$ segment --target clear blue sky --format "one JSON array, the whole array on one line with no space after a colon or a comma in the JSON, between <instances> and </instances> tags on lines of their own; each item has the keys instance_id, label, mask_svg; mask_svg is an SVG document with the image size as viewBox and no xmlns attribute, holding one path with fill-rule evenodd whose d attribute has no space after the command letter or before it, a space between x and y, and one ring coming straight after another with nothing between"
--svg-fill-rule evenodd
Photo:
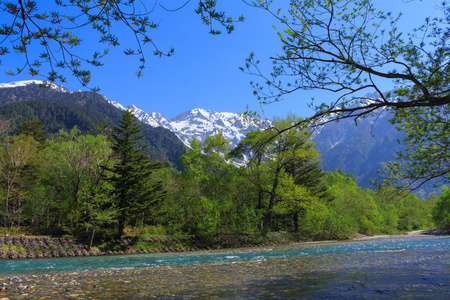
<instances>
[{"instance_id":1,"label":"clear blue sky","mask_svg":"<svg viewBox=\"0 0 450 300\"><path fill-rule=\"evenodd\" d=\"M245 111L247 105L254 110L260 110L257 99L252 94L252 89L249 82L255 78L242 72L237 68L244 66L246 57L253 51L266 67L270 69L271 62L269 57L281 52L281 44L272 25L277 21L264 11L249 7L239 0L223 0L218 2L227 13L236 18L243 13L246 22L236 24L236 30L230 35L224 34L217 36L208 35L208 28L202 24L198 15L194 13L197 1L192 1L181 10L176 12L167 12L157 6L150 17L161 26L151 34L153 39L163 51L171 46L175 47L175 56L167 58L158 58L153 56L151 46L146 48L147 65L142 78L138 79L134 74L139 64L136 58L123 55L122 51L129 46L125 40L121 40L122 46L110 48L111 52L104 61L105 66L92 69L92 79L91 86L99 86L105 96L126 106L133 104L147 112L161 112L168 119L188 110L199 107L213 111L238 113ZM426 16L441 14L435 7L441 0L415 0L411 2L404 0L375 0L375 6L380 9L404 13L400 27L406 30L420 25ZM312 97L325 101L334 94L319 93L315 91L300 91L281 102L263 107L266 116L271 119L274 115L281 116L293 112L300 116L305 116L311 114L306 105ZM4 71L16 63L14 56L2 57L3 64L0 68L0 82L7 82L42 78L34 77L24 74L13 77L5 75ZM91 51L97 45L95 36L87 35L82 37ZM73 91L82 87L76 79L68 76L69 82L66 86ZM160 1L168 7L174 8L186 1ZM134 42L130 36L130 43Z\"/></svg>"}]
</instances>

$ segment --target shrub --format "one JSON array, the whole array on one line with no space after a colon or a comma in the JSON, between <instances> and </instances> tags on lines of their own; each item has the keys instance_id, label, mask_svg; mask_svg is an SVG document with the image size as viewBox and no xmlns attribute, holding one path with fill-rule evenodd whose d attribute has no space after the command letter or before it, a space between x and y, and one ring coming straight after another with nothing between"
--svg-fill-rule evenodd
<instances>
[{"instance_id":1,"label":"shrub","mask_svg":"<svg viewBox=\"0 0 450 300\"><path fill-rule=\"evenodd\" d=\"M450 188L444 188L442 191L441 195L438 200L432 211L432 215L433 221L438 228L443 230L450 231Z\"/></svg>"}]
</instances>

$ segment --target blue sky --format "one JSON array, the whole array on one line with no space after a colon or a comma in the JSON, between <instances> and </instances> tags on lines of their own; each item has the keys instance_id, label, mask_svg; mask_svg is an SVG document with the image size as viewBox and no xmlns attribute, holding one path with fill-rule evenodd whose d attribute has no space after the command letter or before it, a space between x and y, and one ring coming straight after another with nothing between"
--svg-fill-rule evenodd
<instances>
[{"instance_id":1,"label":"blue sky","mask_svg":"<svg viewBox=\"0 0 450 300\"><path fill-rule=\"evenodd\" d=\"M126 106L133 104L147 112L161 112L168 119L188 110L200 107L208 110L222 112L244 112L248 104L252 110L261 110L249 82L257 78L239 71L239 66L244 66L246 57L253 51L269 70L271 63L269 57L281 52L281 44L272 25L277 22L267 12L247 6L240 0L217 1L227 13L236 18L242 14L245 18L245 22L236 24L236 30L230 35L224 34L217 36L208 35L208 28L201 23L199 16L194 13L197 1L192 1L181 10L176 12L168 12L157 6L150 17L161 26L151 34L154 40L163 51L171 46L175 47L175 56L159 58L153 56L151 47L145 47L147 62L143 77L139 79L134 75L139 63L135 57L127 57L121 53L133 42L131 36L129 41L121 40L122 46L110 49L111 53L103 60L105 66L92 69L92 79L91 86L99 86L105 96ZM420 26L426 16L435 15L441 12L435 7L440 0L414 0L410 2L403 0L375 0L375 5L379 9L405 13L399 27L405 30ZM312 113L306 106L312 97L325 101L332 98L333 94L320 93L316 91L300 91L280 102L263 107L265 117L283 116L292 111L300 116L306 116ZM0 66L0 82L7 82L42 78L23 74L13 77L5 75L4 71L16 63L14 55L2 58L4 64ZM97 46L96 37L91 35L86 30L87 35L81 35L89 52ZM64 86L72 90L82 89L77 80L68 75L69 83ZM184 1L160 1L168 7L182 5ZM392 88L386 84L386 89Z\"/></svg>"}]
</instances>

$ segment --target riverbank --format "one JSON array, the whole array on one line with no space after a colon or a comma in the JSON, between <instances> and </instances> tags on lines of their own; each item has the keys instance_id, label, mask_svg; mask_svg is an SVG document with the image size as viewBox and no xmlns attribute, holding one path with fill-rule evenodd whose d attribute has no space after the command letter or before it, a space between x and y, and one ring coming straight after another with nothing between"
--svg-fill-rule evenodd
<instances>
[{"instance_id":1,"label":"riverbank","mask_svg":"<svg viewBox=\"0 0 450 300\"><path fill-rule=\"evenodd\" d=\"M445 231L441 230L417 230L415 231L408 232L402 235L416 236L421 235L423 235L427 236L428 235L434 235L439 236L448 235L449 233ZM361 235L359 234L355 237L351 239L354 240L368 240L377 239L390 238L394 236L399 236L397 235Z\"/></svg>"},{"instance_id":2,"label":"riverbank","mask_svg":"<svg viewBox=\"0 0 450 300\"><path fill-rule=\"evenodd\" d=\"M189 298L202 299L219 298L224 299L301 298L373 298L381 296L430 299L448 299L450 283L448 279L450 256L448 238L416 233L408 235L385 236L376 240L345 243L335 243L288 245L215 251L203 251L191 253L120 256L116 257L52 259L3 262L12 268L29 270L29 264L38 263L36 271L0 276L0 299L115 299L119 298L146 299L152 297L168 299L182 299ZM70 271L62 271L53 262L61 263L80 265ZM102 265L92 266L99 260L103 261Z\"/></svg>"},{"instance_id":3,"label":"riverbank","mask_svg":"<svg viewBox=\"0 0 450 300\"><path fill-rule=\"evenodd\" d=\"M207 250L264 246L294 243L315 242L327 242L306 240L296 234L281 232L275 232L263 237L259 235L234 234L211 236L168 236L138 237L126 237L119 239L111 239L107 241L98 241L91 247L86 243L69 238L49 237L4 236L0 238L0 259L23 259L69 257L138 254L181 252ZM407 233L414 235L442 235L446 233L439 230L425 230ZM350 240L357 240L385 238L390 236L376 235L372 236L362 235L358 235Z\"/></svg>"},{"instance_id":4,"label":"riverbank","mask_svg":"<svg viewBox=\"0 0 450 300\"><path fill-rule=\"evenodd\" d=\"M304 241L300 235L289 233L275 232L264 237L260 235L234 234L226 234L211 236L159 236L143 237L135 236L96 241L90 248L88 242L78 241L71 238L47 237L7 236L0 237L0 259L23 259L46 258L115 255L159 253L195 251L260 246L284 244Z\"/></svg>"}]
</instances>

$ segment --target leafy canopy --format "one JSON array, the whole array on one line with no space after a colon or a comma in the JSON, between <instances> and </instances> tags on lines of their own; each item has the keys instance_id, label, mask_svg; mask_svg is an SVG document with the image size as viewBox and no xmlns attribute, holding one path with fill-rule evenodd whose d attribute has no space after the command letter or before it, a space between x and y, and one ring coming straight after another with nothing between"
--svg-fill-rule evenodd
<instances>
[{"instance_id":1,"label":"leafy canopy","mask_svg":"<svg viewBox=\"0 0 450 300\"><path fill-rule=\"evenodd\" d=\"M343 118L359 118L375 112L379 109L399 110L411 107L431 107L448 105L450 101L449 84L450 58L449 54L450 20L450 8L446 0L441 2L442 18L427 18L422 25L407 34L401 33L397 26L401 16L375 9L375 1L365 0L350 1L346 0L291 0L288 5L278 9L272 1L253 1L253 5L270 13L279 23L275 28L282 44L282 53L272 58L273 68L269 74L264 73L260 67L260 62L253 53L247 58L245 66L242 70L259 77L260 81L252 83L255 94L263 104L281 100L283 96L303 90L323 90L337 94L331 103L311 104L317 113L309 119L321 123ZM381 90L381 83L386 80L395 84L395 95ZM369 97L359 95L373 91L377 96ZM332 116L324 120L323 116Z\"/></svg>"},{"instance_id":2,"label":"leafy canopy","mask_svg":"<svg viewBox=\"0 0 450 300\"><path fill-rule=\"evenodd\" d=\"M344 118L353 118L357 124L358 118L380 114L387 110L394 114L393 121L404 134L407 150L398 154L398 161L389 165L388 171L391 181L415 187L434 178L440 178L447 182L450 169L448 164L450 84L450 7L448 1L441 1L440 6L441 17L426 18L421 25L406 34L400 31L397 25L402 15L378 10L372 0L290 0L288 5L277 8L274 1L252 1L255 7L265 10L280 22L274 26L282 44L282 53L272 57L273 66L271 72L266 74L253 52L247 60L243 71L257 76L261 79L253 83L254 93L263 104L282 100L283 96L305 90L323 90L333 94L333 99L327 103L317 104L311 101L310 105L316 113L305 121L318 126ZM382 85L388 81L395 87L391 92L382 91ZM291 124L285 131L300 126L303 121Z\"/></svg>"},{"instance_id":3,"label":"leafy canopy","mask_svg":"<svg viewBox=\"0 0 450 300\"><path fill-rule=\"evenodd\" d=\"M159 17L152 14L160 1L156 0L148 7L148 1L124 0L65 0L43 1L17 0L19 1L0 1L0 55L10 55L14 52L24 59L15 70L6 70L7 74L14 75L27 71L32 76L40 75L45 77L51 82L59 81L63 83L67 81L64 70L69 70L72 76L78 79L83 86L87 86L91 79L91 73L89 68L103 65L102 58L109 53L108 46L118 47L128 34L134 38L135 42L123 51L125 55L137 55L140 64L136 73L138 77L142 76L147 59L144 53L144 47L147 43L153 50L153 54L157 56L170 56L175 52L173 47L163 51L152 38L150 34L159 27ZM216 9L216 1L206 0L198 0L198 6L195 12L200 15L203 23L210 27L210 33L216 35L222 33L212 25L217 23L229 33L233 31L235 21L223 12ZM86 32L98 33L98 42L107 46L98 52L89 50L92 45L84 44L82 38ZM85 55L77 48L85 48L90 51L90 55ZM120 28L126 28L126 34L120 34ZM47 74L42 74L43 70L49 70ZM239 17L239 21L243 21L243 17Z\"/></svg>"}]
</instances>

